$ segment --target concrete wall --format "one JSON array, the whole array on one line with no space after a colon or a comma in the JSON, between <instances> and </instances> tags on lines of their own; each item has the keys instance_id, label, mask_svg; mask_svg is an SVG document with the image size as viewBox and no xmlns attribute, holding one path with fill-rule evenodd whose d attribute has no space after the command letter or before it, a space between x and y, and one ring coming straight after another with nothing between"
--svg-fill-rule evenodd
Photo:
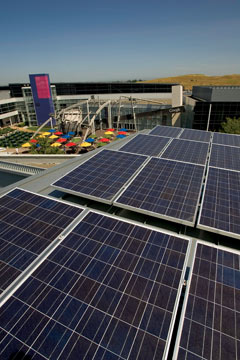
<instances>
[{"instance_id":1,"label":"concrete wall","mask_svg":"<svg viewBox=\"0 0 240 360\"><path fill-rule=\"evenodd\" d=\"M215 87L193 86L192 95L197 98L202 99L208 102L240 102L240 87L236 86L236 87L225 86L221 87Z\"/></svg>"}]
</instances>

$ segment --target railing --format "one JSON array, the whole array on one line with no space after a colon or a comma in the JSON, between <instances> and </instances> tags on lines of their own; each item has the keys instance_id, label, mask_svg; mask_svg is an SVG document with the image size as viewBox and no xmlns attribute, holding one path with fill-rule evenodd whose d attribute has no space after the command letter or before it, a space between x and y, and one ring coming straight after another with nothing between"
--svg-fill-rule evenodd
<instances>
[{"instance_id":1,"label":"railing","mask_svg":"<svg viewBox=\"0 0 240 360\"><path fill-rule=\"evenodd\" d=\"M37 174L45 170L45 169L38 167L31 166L20 164L8 162L2 161L0 161L0 169L2 169L19 172L31 175Z\"/></svg>"}]
</instances>

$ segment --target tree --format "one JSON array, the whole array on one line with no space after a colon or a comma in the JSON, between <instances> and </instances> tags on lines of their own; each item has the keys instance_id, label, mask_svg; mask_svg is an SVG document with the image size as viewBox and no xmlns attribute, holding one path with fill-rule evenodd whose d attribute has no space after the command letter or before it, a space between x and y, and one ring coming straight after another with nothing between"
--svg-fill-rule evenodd
<instances>
[{"instance_id":1,"label":"tree","mask_svg":"<svg viewBox=\"0 0 240 360\"><path fill-rule=\"evenodd\" d=\"M221 132L233 134L240 134L240 118L238 118L234 117L233 119L229 117L227 117L225 122L222 123L221 126L222 127Z\"/></svg>"}]
</instances>

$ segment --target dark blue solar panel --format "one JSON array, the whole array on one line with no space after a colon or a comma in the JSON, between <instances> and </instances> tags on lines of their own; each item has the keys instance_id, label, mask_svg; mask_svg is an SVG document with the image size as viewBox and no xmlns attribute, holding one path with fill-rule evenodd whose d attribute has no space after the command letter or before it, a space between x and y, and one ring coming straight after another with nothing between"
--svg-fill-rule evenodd
<instances>
[{"instance_id":1,"label":"dark blue solar panel","mask_svg":"<svg viewBox=\"0 0 240 360\"><path fill-rule=\"evenodd\" d=\"M220 169L210 167L209 170L203 202L199 220L198 227L211 231L217 231L223 234L239 238L240 234L240 225L239 221L240 215L240 174L239 172Z\"/></svg>"},{"instance_id":2,"label":"dark blue solar panel","mask_svg":"<svg viewBox=\"0 0 240 360\"><path fill-rule=\"evenodd\" d=\"M213 144L212 147L210 159L210 166L226 169L240 171L240 148L236 147Z\"/></svg>"},{"instance_id":3,"label":"dark blue solar panel","mask_svg":"<svg viewBox=\"0 0 240 360\"><path fill-rule=\"evenodd\" d=\"M240 135L229 134L219 133L214 133L213 136L213 143L218 144L234 146L240 147Z\"/></svg>"},{"instance_id":4,"label":"dark blue solar panel","mask_svg":"<svg viewBox=\"0 0 240 360\"><path fill-rule=\"evenodd\" d=\"M126 189L119 197L114 204L120 207L126 208L145 213L151 215L190 225L194 225L197 207L201 189L204 170L203 166L154 158L152 158Z\"/></svg>"},{"instance_id":5,"label":"dark blue solar panel","mask_svg":"<svg viewBox=\"0 0 240 360\"><path fill-rule=\"evenodd\" d=\"M83 210L78 207L70 206L58 201L25 191L25 190L16 189L0 198L0 288L0 292L7 288L15 278L33 262L33 261Z\"/></svg>"},{"instance_id":6,"label":"dark blue solar panel","mask_svg":"<svg viewBox=\"0 0 240 360\"><path fill-rule=\"evenodd\" d=\"M170 138L165 137L146 135L142 134L138 134L138 135L121 148L119 150L127 152L146 155L151 156L158 156L162 151L167 144L169 142Z\"/></svg>"},{"instance_id":7,"label":"dark blue solar panel","mask_svg":"<svg viewBox=\"0 0 240 360\"><path fill-rule=\"evenodd\" d=\"M188 246L188 240L163 233L91 212L74 229L31 276L2 307L0 318L0 333L2 340L2 358L9 358L13 351L23 351L27 355L33 354L49 359L73 360L86 359L144 359L159 360L167 357L167 337L171 334L170 325L174 322L177 297L185 265L185 259Z\"/></svg>"},{"instance_id":8,"label":"dark blue solar panel","mask_svg":"<svg viewBox=\"0 0 240 360\"><path fill-rule=\"evenodd\" d=\"M178 137L181 132L182 132L182 128L171 127L167 126L157 126L152 130L150 131L149 135L155 135L159 136L174 137L172 138Z\"/></svg>"},{"instance_id":9,"label":"dark blue solar panel","mask_svg":"<svg viewBox=\"0 0 240 360\"><path fill-rule=\"evenodd\" d=\"M210 360L214 359L221 360L235 360L240 358L240 339L239 332L240 310L240 256L237 254L208 246L202 244L198 244L188 298L186 310L180 343L179 351L177 359L193 359L198 360L203 359Z\"/></svg>"},{"instance_id":10,"label":"dark blue solar panel","mask_svg":"<svg viewBox=\"0 0 240 360\"><path fill-rule=\"evenodd\" d=\"M189 140L200 141L204 142L208 142L209 144L211 137L211 132L204 131L202 130L188 129L184 129L184 130L179 137L179 138Z\"/></svg>"},{"instance_id":11,"label":"dark blue solar panel","mask_svg":"<svg viewBox=\"0 0 240 360\"><path fill-rule=\"evenodd\" d=\"M63 189L67 192L75 193L82 196L99 200L104 202L111 203L114 197L122 187L133 175L141 166L147 158L145 156L126 153L115 151L103 150L55 182L53 186Z\"/></svg>"},{"instance_id":12,"label":"dark blue solar panel","mask_svg":"<svg viewBox=\"0 0 240 360\"><path fill-rule=\"evenodd\" d=\"M187 162L205 165L208 152L208 147L209 147L208 143L184 140L177 139L173 139L161 156L161 158L163 158L182 161Z\"/></svg>"}]
</instances>

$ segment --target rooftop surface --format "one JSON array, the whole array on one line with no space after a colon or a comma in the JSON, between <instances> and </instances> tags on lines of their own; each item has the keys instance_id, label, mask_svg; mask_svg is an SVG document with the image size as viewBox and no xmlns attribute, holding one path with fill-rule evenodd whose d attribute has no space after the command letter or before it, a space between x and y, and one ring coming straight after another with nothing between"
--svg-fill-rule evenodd
<instances>
[{"instance_id":1,"label":"rooftop surface","mask_svg":"<svg viewBox=\"0 0 240 360\"><path fill-rule=\"evenodd\" d=\"M234 322L239 318L240 272L239 232L237 228L226 229L226 223L235 224L224 213L224 206L228 208L228 214L239 220L238 210L240 186L238 170L229 170L228 156L233 156L239 147L229 144L230 138L226 136L228 144L219 144L216 136L211 135L207 142L196 140L196 134L203 140L203 133L196 130L192 140L181 138L185 131L180 128L178 138L167 138L167 145L161 148L157 156L150 156L139 168L116 192L108 205L99 198L92 199L80 192L73 192L68 188L57 188L54 184L77 169L79 175L72 183L77 184L82 177L82 167L103 152L119 154L128 145L131 152L121 153L132 156L140 147L135 135L106 146L104 150L96 150L73 159L17 183L17 189L12 185L1 190L0 206L1 236L0 305L0 323L1 335L0 352L4 358L29 356L34 359L88 359L191 359L213 359L216 352L218 359L239 359L239 339ZM145 193L144 202L150 196L151 204L157 196L161 207L172 205L171 217L158 216L153 216L151 206L142 212L136 203L133 208L119 205L118 197L129 196L131 189L143 189L130 197L135 200ZM178 142L200 144L209 152L202 165L182 160L176 160ZM185 201L194 199L192 193L197 190L196 219L191 225L178 221L179 214L175 198L181 196L185 190L187 195ZM105 187L109 186L107 181L118 183L117 167L105 165ZM192 169L203 169L203 179L198 186L199 177L194 181ZM152 161L161 169L166 164L161 178L150 166ZM145 190L134 183L147 180ZM161 139L161 128L157 128L154 137ZM191 182L198 190L185 189ZM232 188L234 183L234 196L224 190ZM224 175L232 184L229 188ZM88 179L95 168L91 166ZM232 204L237 207L231 214ZM148 169L148 176L144 174L144 169ZM180 145L179 155L184 150ZM142 131L146 137L149 131ZM109 166L109 179L106 171ZM172 143L175 150L170 151ZM178 175L173 176L175 168ZM218 153L223 161L219 162ZM174 160L169 157L174 153ZM172 188L170 179L174 180ZM182 207L182 200L178 200Z\"/></svg>"}]
</instances>

